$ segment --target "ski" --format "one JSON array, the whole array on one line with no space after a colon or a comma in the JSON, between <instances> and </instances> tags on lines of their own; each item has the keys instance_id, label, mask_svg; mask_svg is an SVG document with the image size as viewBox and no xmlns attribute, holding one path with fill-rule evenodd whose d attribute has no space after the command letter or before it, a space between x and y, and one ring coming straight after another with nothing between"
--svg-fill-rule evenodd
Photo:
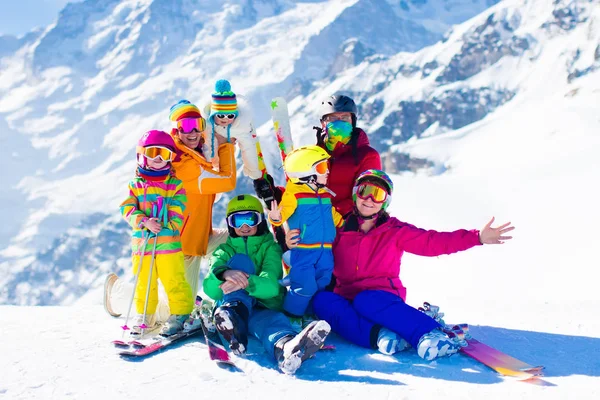
<instances>
[{"instance_id":1,"label":"ski","mask_svg":"<svg viewBox=\"0 0 600 400\"><path fill-rule=\"evenodd\" d=\"M284 161L287 156L293 149L293 144L287 104L286 100L282 97L277 97L272 99L271 104L271 113L273 125L279 148L282 162Z\"/></svg>"},{"instance_id":2,"label":"ski","mask_svg":"<svg viewBox=\"0 0 600 400\"><path fill-rule=\"evenodd\" d=\"M150 339L148 338L153 338L157 335L157 331L159 331L162 326L162 324L157 323L154 327L144 330L143 334L137 335L129 334L127 335L128 339L124 338L111 341L114 346L118 348L128 348L135 342Z\"/></svg>"},{"instance_id":3,"label":"ski","mask_svg":"<svg viewBox=\"0 0 600 400\"><path fill-rule=\"evenodd\" d=\"M118 348L118 354L122 356L140 357L149 355L165 348L174 343L182 340L202 333L202 329L198 328L193 330L180 332L170 336L165 337L158 335L147 338L134 340L118 345L113 342Z\"/></svg>"},{"instance_id":4,"label":"ski","mask_svg":"<svg viewBox=\"0 0 600 400\"><path fill-rule=\"evenodd\" d=\"M210 359L216 362L220 367L236 371L241 371L231 359L220 337L213 320L212 310L213 306L211 302L207 301L202 301L198 295L196 303L199 308L199 316L201 323L201 329L203 332L207 347L208 347Z\"/></svg>"},{"instance_id":5,"label":"ski","mask_svg":"<svg viewBox=\"0 0 600 400\"><path fill-rule=\"evenodd\" d=\"M461 353L466 355L494 370L504 376L508 376L521 380L530 380L543 376L543 366L534 366L520 360L488 345L487 345L472 337L467 324L451 325L446 325L442 318L444 314L439 312L439 307L430 304L426 302L419 309L440 323L448 336L455 338L463 345L460 350Z\"/></svg>"}]
</instances>

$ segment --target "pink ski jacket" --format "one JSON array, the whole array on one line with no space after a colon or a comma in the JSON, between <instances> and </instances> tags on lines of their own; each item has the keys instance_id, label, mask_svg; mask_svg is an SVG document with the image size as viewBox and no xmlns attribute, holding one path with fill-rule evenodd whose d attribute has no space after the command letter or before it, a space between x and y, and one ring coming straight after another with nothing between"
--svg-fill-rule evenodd
<instances>
[{"instance_id":1,"label":"pink ski jacket","mask_svg":"<svg viewBox=\"0 0 600 400\"><path fill-rule=\"evenodd\" d=\"M358 223L356 215L352 215L347 218L345 227L338 231L333 247L334 259L334 273L336 280L334 292L346 298L351 300L359 293L365 290L381 290L396 294L405 301L406 295L406 290L399 277L402 254L406 251L413 254L430 257L462 251L481 244L478 230L458 230L451 232L440 232L422 229L390 217L367 233L358 230Z\"/></svg>"}]
</instances>

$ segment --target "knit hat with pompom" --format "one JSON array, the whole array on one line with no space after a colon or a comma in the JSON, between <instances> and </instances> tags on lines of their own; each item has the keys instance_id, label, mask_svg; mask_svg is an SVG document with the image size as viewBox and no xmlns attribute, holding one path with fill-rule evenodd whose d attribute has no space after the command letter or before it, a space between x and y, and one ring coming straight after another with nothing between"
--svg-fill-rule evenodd
<instances>
[{"instance_id":1,"label":"knit hat with pompom","mask_svg":"<svg viewBox=\"0 0 600 400\"><path fill-rule=\"evenodd\" d=\"M232 114L238 117L237 101L235 93L231 91L231 85L229 81L223 79L217 81L215 85L215 92L212 94L211 111L209 118L213 119L215 114Z\"/></svg>"}]
</instances>

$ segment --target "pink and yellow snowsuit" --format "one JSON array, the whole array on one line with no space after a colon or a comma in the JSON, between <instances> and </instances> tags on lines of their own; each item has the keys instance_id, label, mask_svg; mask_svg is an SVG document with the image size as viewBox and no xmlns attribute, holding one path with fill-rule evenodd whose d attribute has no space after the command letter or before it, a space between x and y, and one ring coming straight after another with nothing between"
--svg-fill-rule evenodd
<instances>
[{"instance_id":1,"label":"pink and yellow snowsuit","mask_svg":"<svg viewBox=\"0 0 600 400\"><path fill-rule=\"evenodd\" d=\"M140 257L143 257L139 279L135 292L135 305L137 313L143 313L146 296L148 277L154 245L156 240L155 258L153 263L152 276L146 314L155 314L158 302L158 292L157 279L160 278L167 294L171 314L188 314L192 311L194 302L191 289L185 277L184 258L181 245L180 233L183 223L183 213L186 203L186 195L182 181L170 174L164 181L150 181L138 176L129 182L129 195L126 200L121 203L120 208L123 216L133 229L132 236L132 257L133 273L137 275L137 269L140 264ZM156 236L143 227L143 223L153 217L158 218L162 226L162 230Z\"/></svg>"}]
</instances>

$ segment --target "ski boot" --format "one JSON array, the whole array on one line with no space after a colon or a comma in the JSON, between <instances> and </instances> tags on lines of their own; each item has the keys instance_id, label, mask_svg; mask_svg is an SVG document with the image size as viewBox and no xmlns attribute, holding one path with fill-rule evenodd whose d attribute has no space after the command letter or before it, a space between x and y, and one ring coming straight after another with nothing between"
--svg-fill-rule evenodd
<instances>
[{"instance_id":1,"label":"ski boot","mask_svg":"<svg viewBox=\"0 0 600 400\"><path fill-rule=\"evenodd\" d=\"M145 318L143 314L138 314L134 319L132 328L130 334L131 336L136 337L142 336L144 333L155 328L156 326L156 314L145 314Z\"/></svg>"},{"instance_id":2,"label":"ski boot","mask_svg":"<svg viewBox=\"0 0 600 400\"><path fill-rule=\"evenodd\" d=\"M219 332L228 343L231 350L234 354L239 356L245 354L248 346L248 322L249 312L245 305L239 302L233 302L221 306L216 309L214 313L214 320L216 327Z\"/></svg>"},{"instance_id":3,"label":"ski boot","mask_svg":"<svg viewBox=\"0 0 600 400\"><path fill-rule=\"evenodd\" d=\"M457 353L461 347L460 338L457 337L451 338L444 332L437 328L423 335L420 339L417 348L417 352L420 357L428 361L431 361L437 358Z\"/></svg>"},{"instance_id":4,"label":"ski boot","mask_svg":"<svg viewBox=\"0 0 600 400\"><path fill-rule=\"evenodd\" d=\"M378 351L386 355L391 355L404 350L410 347L409 343L404 340L404 339L394 332L386 328L381 328L378 335L377 343Z\"/></svg>"},{"instance_id":5,"label":"ski boot","mask_svg":"<svg viewBox=\"0 0 600 400\"><path fill-rule=\"evenodd\" d=\"M179 315L175 314L171 314L161 329L159 334L164 337L167 337L173 335L182 331L184 327L184 323L185 323L189 316L188 314L183 314Z\"/></svg>"},{"instance_id":6,"label":"ski boot","mask_svg":"<svg viewBox=\"0 0 600 400\"><path fill-rule=\"evenodd\" d=\"M325 321L319 320L312 322L298 334L295 337L290 335L285 336L278 341L275 346L275 357L282 372L289 375L294 374L298 369L302 363L314 355L323 345L325 340L331 331L331 326Z\"/></svg>"}]
</instances>

